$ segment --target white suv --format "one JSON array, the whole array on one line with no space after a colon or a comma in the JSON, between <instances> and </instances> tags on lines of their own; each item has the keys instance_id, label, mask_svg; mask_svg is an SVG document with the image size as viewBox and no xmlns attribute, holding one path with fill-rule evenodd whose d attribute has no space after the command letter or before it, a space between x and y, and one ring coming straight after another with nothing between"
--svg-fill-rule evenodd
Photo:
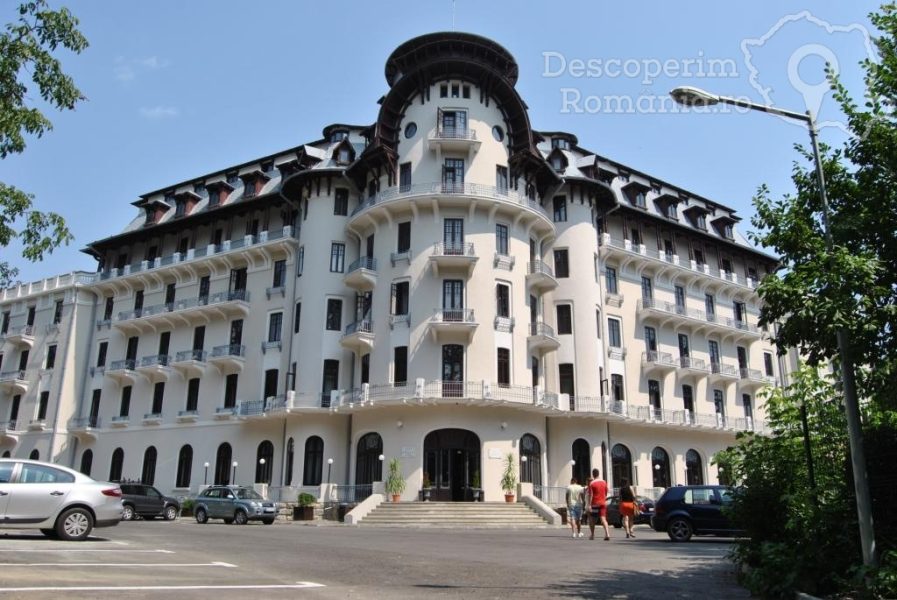
<instances>
[{"instance_id":1,"label":"white suv","mask_svg":"<svg viewBox=\"0 0 897 600\"><path fill-rule=\"evenodd\" d=\"M121 520L122 508L122 492L117 484L99 482L74 470L53 464L23 459L0 459L0 528L21 529L38 529L49 537L58 537L65 540L85 540L94 527L116 526Z\"/></svg>"}]
</instances>

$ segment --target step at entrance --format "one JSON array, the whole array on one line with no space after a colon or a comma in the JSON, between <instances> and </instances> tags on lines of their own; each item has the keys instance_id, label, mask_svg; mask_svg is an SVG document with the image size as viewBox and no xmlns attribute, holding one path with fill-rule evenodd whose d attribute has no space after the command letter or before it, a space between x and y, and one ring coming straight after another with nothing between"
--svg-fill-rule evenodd
<instances>
[{"instance_id":1,"label":"step at entrance","mask_svg":"<svg viewBox=\"0 0 897 600\"><path fill-rule=\"evenodd\" d=\"M508 528L537 528L550 526L540 515L522 503L490 502L405 502L395 503L383 502L360 521L358 525L407 527Z\"/></svg>"}]
</instances>

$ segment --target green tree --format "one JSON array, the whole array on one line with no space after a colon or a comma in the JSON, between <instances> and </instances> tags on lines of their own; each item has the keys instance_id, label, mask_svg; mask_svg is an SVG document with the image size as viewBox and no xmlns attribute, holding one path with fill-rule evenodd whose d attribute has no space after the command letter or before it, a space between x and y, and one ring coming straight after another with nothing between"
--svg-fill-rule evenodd
<instances>
[{"instance_id":1,"label":"green tree","mask_svg":"<svg viewBox=\"0 0 897 600\"><path fill-rule=\"evenodd\" d=\"M71 110L84 97L70 76L66 75L53 53L62 47L78 54L88 46L87 39L77 30L78 20L66 9L50 10L45 0L32 0L18 5L16 20L7 24L0 35L0 159L25 151L27 136L40 137L52 128L52 123L37 106L31 90L35 88L43 104L58 110ZM62 216L56 213L37 211L33 205L34 196L0 181L0 248L5 248L17 237L23 248L23 257L36 262L61 244L67 244L72 238ZM0 260L0 287L7 285L18 271L7 262Z\"/></svg>"}]
</instances>

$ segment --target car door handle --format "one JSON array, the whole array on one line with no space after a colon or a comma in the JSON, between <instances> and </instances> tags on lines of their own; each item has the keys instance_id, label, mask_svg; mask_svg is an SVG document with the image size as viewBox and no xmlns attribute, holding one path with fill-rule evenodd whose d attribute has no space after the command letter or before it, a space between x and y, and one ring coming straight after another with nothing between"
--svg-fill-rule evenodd
<instances>
[{"instance_id":1,"label":"car door handle","mask_svg":"<svg viewBox=\"0 0 897 600\"><path fill-rule=\"evenodd\" d=\"M64 492L60 491L54 491L49 493L51 494L49 495L57 496L61 496L65 494Z\"/></svg>"}]
</instances>

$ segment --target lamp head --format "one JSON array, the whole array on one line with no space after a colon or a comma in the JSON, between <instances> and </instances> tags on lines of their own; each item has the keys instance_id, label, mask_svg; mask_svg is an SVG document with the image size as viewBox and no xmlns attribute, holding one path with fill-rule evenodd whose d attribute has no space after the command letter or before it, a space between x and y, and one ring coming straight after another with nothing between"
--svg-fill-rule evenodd
<instances>
[{"instance_id":1,"label":"lamp head","mask_svg":"<svg viewBox=\"0 0 897 600\"><path fill-rule=\"evenodd\" d=\"M691 86L681 86L671 90L670 95L677 103L686 106L710 106L719 103L719 96L702 89Z\"/></svg>"}]
</instances>

